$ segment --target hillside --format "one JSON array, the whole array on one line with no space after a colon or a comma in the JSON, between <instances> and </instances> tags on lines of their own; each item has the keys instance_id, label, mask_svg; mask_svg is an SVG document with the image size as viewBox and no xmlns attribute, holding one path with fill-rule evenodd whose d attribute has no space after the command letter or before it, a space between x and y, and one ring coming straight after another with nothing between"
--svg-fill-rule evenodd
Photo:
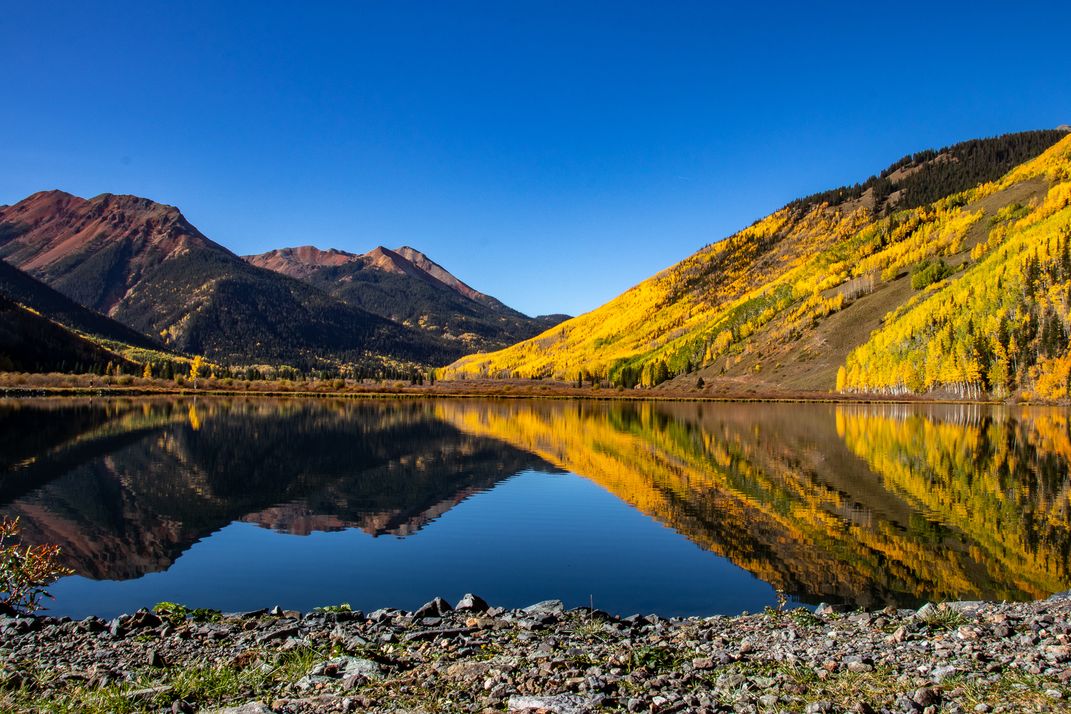
<instances>
[{"instance_id":1,"label":"hillside","mask_svg":"<svg viewBox=\"0 0 1071 714\"><path fill-rule=\"evenodd\" d=\"M81 306L39 281L0 260L0 359L0 370L39 372L48 371L104 372L109 366L133 373L140 373L145 362L166 361L175 356L165 352L159 343L113 320Z\"/></svg>"},{"instance_id":2,"label":"hillside","mask_svg":"<svg viewBox=\"0 0 1071 714\"><path fill-rule=\"evenodd\" d=\"M497 349L531 337L564 320L566 316L550 316L531 318L470 287L422 253L408 246L392 250L380 246L362 255L333 249L325 251L311 246L279 249L244 258L251 264L305 281L350 305L428 333L443 341L445 348L460 355L479 350Z\"/></svg>"},{"instance_id":3,"label":"hillside","mask_svg":"<svg viewBox=\"0 0 1071 714\"><path fill-rule=\"evenodd\" d=\"M0 292L0 371L37 372L102 372L106 367L120 365L126 371L135 371L137 366L117 353L19 304Z\"/></svg>"},{"instance_id":4,"label":"hillside","mask_svg":"<svg viewBox=\"0 0 1071 714\"><path fill-rule=\"evenodd\" d=\"M145 335L158 336L168 347L230 363L282 362L301 367L322 367L341 363L378 364L394 360L429 364L455 356L422 334L340 301L304 283L251 265L205 236L176 209L140 197L104 194L88 200L59 191L39 192L14 205L0 208L0 257L84 306L102 313Z\"/></svg>"},{"instance_id":5,"label":"hillside","mask_svg":"<svg viewBox=\"0 0 1071 714\"><path fill-rule=\"evenodd\" d=\"M795 201L734 235L710 245L595 310L502 351L465 357L444 370L444 377L499 376L574 379L591 375L621 386L699 387L707 391L756 392L814 391L935 392L966 396L1036 390L1046 396L1066 396L1071 360L1067 357L1071 262L1064 273L1071 185L1071 138L1062 130L1001 136L910 155L864 183Z\"/></svg>"},{"instance_id":6,"label":"hillside","mask_svg":"<svg viewBox=\"0 0 1071 714\"><path fill-rule=\"evenodd\" d=\"M27 274L0 260L0 292L11 300L32 309L69 328L83 333L145 349L160 349L159 342L99 313L84 307Z\"/></svg>"}]
</instances>

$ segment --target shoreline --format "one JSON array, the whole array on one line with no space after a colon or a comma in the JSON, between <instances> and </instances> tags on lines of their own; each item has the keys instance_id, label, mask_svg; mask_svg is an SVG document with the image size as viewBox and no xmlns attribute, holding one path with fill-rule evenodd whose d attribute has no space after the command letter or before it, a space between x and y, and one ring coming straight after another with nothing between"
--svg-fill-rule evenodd
<instances>
[{"instance_id":1,"label":"shoreline","mask_svg":"<svg viewBox=\"0 0 1071 714\"><path fill-rule=\"evenodd\" d=\"M39 617L0 618L0 708L18 711L67 711L226 712L230 714L302 714L314 712L517 712L571 714L599 711L650 712L894 712L898 713L1068 711L1071 706L1071 592L1025 603L956 602L910 610L836 612L830 607L767 610L759 614L665 619L655 615L619 617L583 608L566 611L558 600L513 610L491 607L474 595L453 604L437 598L412 613L386 608L366 614L339 607L304 613L277 609L229 614L160 606L110 620Z\"/></svg>"},{"instance_id":2,"label":"shoreline","mask_svg":"<svg viewBox=\"0 0 1071 714\"><path fill-rule=\"evenodd\" d=\"M104 386L0 385L0 398L14 399L52 397L255 397L319 399L533 399L559 400L580 399L598 401L730 403L867 404L972 405L1029 407L1040 406L1069 406L1063 402L1015 400L959 399L918 395L889 396L811 392L726 393L708 394L689 392L656 392L634 393L630 390L590 389L566 387L547 387L540 385L487 384L472 388L428 387L402 387L337 389L243 389L108 385Z\"/></svg>"}]
</instances>

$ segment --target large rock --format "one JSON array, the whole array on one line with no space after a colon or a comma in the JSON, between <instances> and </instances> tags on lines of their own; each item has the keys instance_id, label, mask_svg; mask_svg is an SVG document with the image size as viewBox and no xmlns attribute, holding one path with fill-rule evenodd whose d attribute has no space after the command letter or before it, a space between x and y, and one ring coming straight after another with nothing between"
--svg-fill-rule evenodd
<instances>
[{"instance_id":1,"label":"large rock","mask_svg":"<svg viewBox=\"0 0 1071 714\"><path fill-rule=\"evenodd\" d=\"M561 615L564 611L564 606L561 600L547 600L528 606L522 610L529 615Z\"/></svg>"},{"instance_id":2,"label":"large rock","mask_svg":"<svg viewBox=\"0 0 1071 714\"><path fill-rule=\"evenodd\" d=\"M459 611L484 612L489 609L488 603L480 597L471 593L466 593L454 608Z\"/></svg>"},{"instance_id":3,"label":"large rock","mask_svg":"<svg viewBox=\"0 0 1071 714\"><path fill-rule=\"evenodd\" d=\"M543 714L584 714L593 710L593 701L589 698L572 694L561 694L549 696L523 696L515 695L510 697L508 703L508 711L513 713L536 712Z\"/></svg>"},{"instance_id":4,"label":"large rock","mask_svg":"<svg viewBox=\"0 0 1071 714\"><path fill-rule=\"evenodd\" d=\"M202 710L202 714L273 714L273 710L264 703L257 701L252 701L240 706L209 710Z\"/></svg>"},{"instance_id":5,"label":"large rock","mask_svg":"<svg viewBox=\"0 0 1071 714\"><path fill-rule=\"evenodd\" d=\"M429 617L441 617L454 609L446 600L440 597L437 597L418 608L413 614L414 619L419 619Z\"/></svg>"}]
</instances>

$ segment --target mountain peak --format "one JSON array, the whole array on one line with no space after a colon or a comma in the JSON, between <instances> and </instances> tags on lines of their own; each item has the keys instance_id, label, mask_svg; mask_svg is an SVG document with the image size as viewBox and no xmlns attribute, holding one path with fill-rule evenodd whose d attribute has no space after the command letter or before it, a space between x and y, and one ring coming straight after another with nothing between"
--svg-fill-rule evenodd
<instances>
[{"instance_id":1,"label":"mountain peak","mask_svg":"<svg viewBox=\"0 0 1071 714\"><path fill-rule=\"evenodd\" d=\"M257 255L242 256L244 260L253 265L297 278L303 279L322 268L340 266L360 259L357 255L336 249L323 250L311 245L276 249Z\"/></svg>"},{"instance_id":2,"label":"mountain peak","mask_svg":"<svg viewBox=\"0 0 1071 714\"><path fill-rule=\"evenodd\" d=\"M472 288L421 252L408 246L402 246L393 252L401 256L423 272L457 292L471 299L481 302L488 300L488 296Z\"/></svg>"},{"instance_id":3,"label":"mountain peak","mask_svg":"<svg viewBox=\"0 0 1071 714\"><path fill-rule=\"evenodd\" d=\"M104 250L113 255L113 268L123 263L122 271L136 272L150 264L156 264L196 247L229 252L206 237L187 221L178 208L138 196L106 193L87 199L59 190L37 192L21 201L0 211L0 223L8 224L2 256L37 277L48 281L48 275L74 260ZM106 312L111 306L108 300L91 301L91 307Z\"/></svg>"}]
</instances>

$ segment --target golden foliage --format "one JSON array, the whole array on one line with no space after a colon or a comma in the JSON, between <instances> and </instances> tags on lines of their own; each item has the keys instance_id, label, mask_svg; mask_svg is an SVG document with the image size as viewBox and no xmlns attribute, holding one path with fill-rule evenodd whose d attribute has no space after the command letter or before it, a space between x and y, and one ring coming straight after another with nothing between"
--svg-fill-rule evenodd
<instances>
[{"instance_id":1,"label":"golden foliage","mask_svg":"<svg viewBox=\"0 0 1071 714\"><path fill-rule=\"evenodd\" d=\"M695 405L514 402L479 403L454 401L435 404L436 415L467 433L500 439L591 480L699 544L789 592L839 594L863 602L880 591L885 599L902 593L924 598L1040 597L1065 587L1071 578L1062 552L1070 545L1067 460L1071 455L1066 426L1043 414L1021 424L1014 419L961 421L902 409L910 416L848 407L810 419L794 419L776 407L721 406L697 417ZM851 458L836 441L838 432L850 449L864 458L890 484L883 488L868 471L832 484L827 469L808 468L806 459L817 443L825 444L815 465ZM1057 466L1050 472L1036 467L1048 462ZM765 438L768 429L777 430L777 440Z\"/></svg>"},{"instance_id":2,"label":"golden foliage","mask_svg":"<svg viewBox=\"0 0 1071 714\"><path fill-rule=\"evenodd\" d=\"M1032 309L1011 302L1015 290L1029 292L1022 278L1027 259L1036 251L1044 269L1061 249L1056 237L1067 224L1071 192L1071 136L1001 179L926 205L877 219L858 204L783 209L726 239L708 246L593 311L570 320L538 336L498 352L468 356L443 369L445 379L471 376L576 379L578 374L595 375L627 387L656 384L655 371L664 363L669 377L747 352L759 333L776 344L788 344L830 315L924 262L961 255L917 296L886 317L883 328L849 358L837 389L897 392L947 388L963 396L979 396L986 391L1002 393L1022 386L1037 358L1036 349L1018 329ZM1045 199L1039 204L992 207L994 227L985 235L985 208L1018 182L1044 180L1051 184ZM1064 277L1050 281L1043 274L1036 303L1038 319L1053 310L1068 328L1068 283ZM997 344L992 339L1003 319L1016 341Z\"/></svg>"}]
</instances>

